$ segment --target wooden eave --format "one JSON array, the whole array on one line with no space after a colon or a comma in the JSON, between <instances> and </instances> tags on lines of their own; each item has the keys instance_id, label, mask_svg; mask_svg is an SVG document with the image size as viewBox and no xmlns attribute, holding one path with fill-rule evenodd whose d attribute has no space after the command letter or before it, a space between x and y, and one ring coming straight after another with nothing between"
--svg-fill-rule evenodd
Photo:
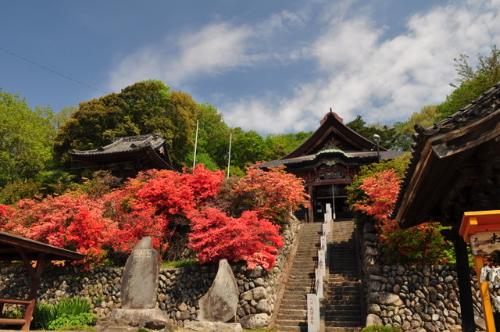
<instances>
[{"instance_id":1,"label":"wooden eave","mask_svg":"<svg viewBox=\"0 0 500 332\"><path fill-rule=\"evenodd\" d=\"M499 148L500 126L500 108L496 111L456 129L441 134L437 134L426 139L416 155L417 163L411 167L413 171L410 177L402 187L399 200L393 215L402 227L409 227L431 220L440 221L446 224L442 214L436 212L443 198L455 187L457 179L456 175L464 163L468 162L477 150L484 144L493 144L493 147Z\"/></svg>"},{"instance_id":2,"label":"wooden eave","mask_svg":"<svg viewBox=\"0 0 500 332\"><path fill-rule=\"evenodd\" d=\"M41 242L4 232L0 232L0 261L23 260L23 255L30 260L37 260L42 254L48 260L82 260L85 256L76 252L46 244Z\"/></svg>"},{"instance_id":3,"label":"wooden eave","mask_svg":"<svg viewBox=\"0 0 500 332\"><path fill-rule=\"evenodd\" d=\"M320 126L307 140L296 149L286 156L285 159L293 158L311 154L317 151L315 151L332 133L352 146L354 151L368 151L376 149L376 144L364 137L345 125L334 112L328 112Z\"/></svg>"}]
</instances>

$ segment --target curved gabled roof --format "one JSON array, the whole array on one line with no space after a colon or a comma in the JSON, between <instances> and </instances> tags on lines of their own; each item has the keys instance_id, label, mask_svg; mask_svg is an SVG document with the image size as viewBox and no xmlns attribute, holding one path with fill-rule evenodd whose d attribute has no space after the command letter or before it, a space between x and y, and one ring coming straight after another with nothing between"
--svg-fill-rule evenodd
<instances>
[{"instance_id":1,"label":"curved gabled roof","mask_svg":"<svg viewBox=\"0 0 500 332\"><path fill-rule=\"evenodd\" d=\"M370 151L376 149L376 144L356 132L344 124L341 117L333 111L330 111L322 118L320 127L313 133L309 139L308 139L296 149L287 155L285 159L293 158L313 154L317 152L318 148L326 144L326 142L332 134L349 146L349 149L342 149L348 151Z\"/></svg>"}]
</instances>

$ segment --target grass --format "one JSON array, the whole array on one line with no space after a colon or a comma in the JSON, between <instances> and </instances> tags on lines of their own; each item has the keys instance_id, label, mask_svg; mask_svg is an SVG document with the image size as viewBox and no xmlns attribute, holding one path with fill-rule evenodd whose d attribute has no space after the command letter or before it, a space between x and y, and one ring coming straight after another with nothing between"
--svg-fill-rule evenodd
<instances>
[{"instance_id":1,"label":"grass","mask_svg":"<svg viewBox=\"0 0 500 332\"><path fill-rule=\"evenodd\" d=\"M197 259L183 259L179 260L171 261L166 261L162 263L162 267L165 268L178 268L196 265L199 264Z\"/></svg>"}]
</instances>

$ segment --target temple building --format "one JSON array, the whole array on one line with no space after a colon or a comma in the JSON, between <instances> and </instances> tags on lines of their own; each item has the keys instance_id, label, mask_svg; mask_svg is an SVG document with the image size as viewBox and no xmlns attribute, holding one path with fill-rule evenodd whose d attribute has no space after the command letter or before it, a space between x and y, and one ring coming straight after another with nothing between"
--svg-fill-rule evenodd
<instances>
[{"instance_id":1,"label":"temple building","mask_svg":"<svg viewBox=\"0 0 500 332\"><path fill-rule=\"evenodd\" d=\"M333 207L337 219L347 218L351 217L347 201L346 187L350 184L362 165L368 164L397 157L401 152L385 150L373 142L346 126L340 116L334 112L330 111L323 118L320 123L320 127L301 145L283 159L270 161L260 165L263 169L281 166L285 166L288 171L304 179L306 188L310 198L310 207L304 213L304 218L308 221L323 221L326 205L330 203Z\"/></svg>"},{"instance_id":2,"label":"temple building","mask_svg":"<svg viewBox=\"0 0 500 332\"><path fill-rule=\"evenodd\" d=\"M154 168L157 169L172 169L168 156L165 141L162 137L152 134L135 136L123 137L115 139L111 144L94 149L88 150L71 150L70 155L75 166L91 171L102 170L110 170L116 177L125 178L134 176L140 171Z\"/></svg>"},{"instance_id":3,"label":"temple building","mask_svg":"<svg viewBox=\"0 0 500 332\"><path fill-rule=\"evenodd\" d=\"M451 228L441 232L455 244L456 264L460 294L460 305L462 317L462 331L475 331L475 326L467 244L458 233L465 213L496 210L500 210L500 82L463 109L431 127L426 129L421 128L416 136L411 160L406 173L392 217L396 219L403 228L415 226L428 221L436 221Z\"/></svg>"}]
</instances>

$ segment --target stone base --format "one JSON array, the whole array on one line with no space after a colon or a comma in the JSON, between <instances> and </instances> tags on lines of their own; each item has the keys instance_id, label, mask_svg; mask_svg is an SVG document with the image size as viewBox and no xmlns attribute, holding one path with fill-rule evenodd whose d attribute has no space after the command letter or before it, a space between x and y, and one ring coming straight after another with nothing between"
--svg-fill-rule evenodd
<instances>
[{"instance_id":1,"label":"stone base","mask_svg":"<svg viewBox=\"0 0 500 332\"><path fill-rule=\"evenodd\" d=\"M108 332L115 331L119 328L126 331L131 329L126 330L123 328L127 326L136 329L140 327L144 327L153 330L174 331L174 327L170 319L164 312L156 308L154 309L114 309L111 313L109 320L100 322L98 326L98 331L104 331Z\"/></svg>"},{"instance_id":2,"label":"stone base","mask_svg":"<svg viewBox=\"0 0 500 332\"><path fill-rule=\"evenodd\" d=\"M211 332L241 332L243 331L242 327L240 323L225 323L221 322L199 321L184 321L184 330L190 331Z\"/></svg>"}]
</instances>

